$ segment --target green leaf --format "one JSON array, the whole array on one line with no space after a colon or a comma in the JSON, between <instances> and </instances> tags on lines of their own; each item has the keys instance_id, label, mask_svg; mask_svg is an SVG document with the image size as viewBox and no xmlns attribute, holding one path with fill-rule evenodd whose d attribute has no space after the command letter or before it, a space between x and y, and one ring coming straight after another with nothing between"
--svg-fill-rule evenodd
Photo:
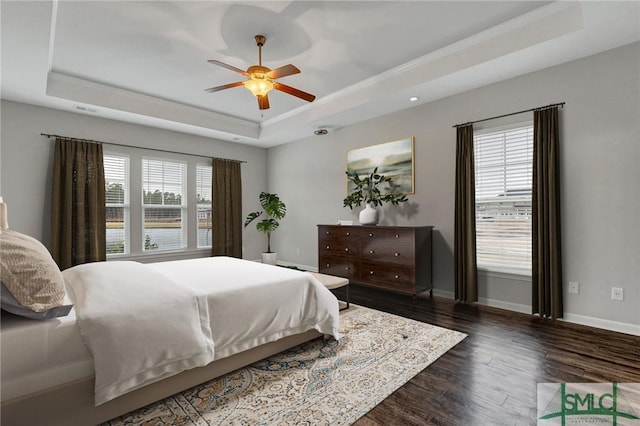
<instances>
[{"instance_id":1,"label":"green leaf","mask_svg":"<svg viewBox=\"0 0 640 426\"><path fill-rule=\"evenodd\" d=\"M262 212L258 211L257 212L253 212L248 215L245 221L244 226L245 228L254 220L262 214Z\"/></svg>"},{"instance_id":2,"label":"green leaf","mask_svg":"<svg viewBox=\"0 0 640 426\"><path fill-rule=\"evenodd\" d=\"M260 199L261 205L267 215L276 219L280 220L285 217L286 213L286 206L279 198L276 194L271 194L263 192L260 195Z\"/></svg>"},{"instance_id":3,"label":"green leaf","mask_svg":"<svg viewBox=\"0 0 640 426\"><path fill-rule=\"evenodd\" d=\"M257 223L256 226L257 230L263 233L267 233L275 231L278 227L279 226L279 222L272 218L268 218L270 219L265 219Z\"/></svg>"},{"instance_id":4,"label":"green leaf","mask_svg":"<svg viewBox=\"0 0 640 426\"><path fill-rule=\"evenodd\" d=\"M381 206L385 203L390 203L397 206L399 203L408 201L408 198L402 193L395 192L398 186L393 183L392 177L378 174L378 167L375 167L371 173L361 178L358 175L355 171L345 171L348 181L352 182L355 188L343 200L343 207L348 207L352 209L356 206L361 206L362 203L369 203L373 206ZM384 182L388 183L388 192L384 193L378 186Z\"/></svg>"}]
</instances>

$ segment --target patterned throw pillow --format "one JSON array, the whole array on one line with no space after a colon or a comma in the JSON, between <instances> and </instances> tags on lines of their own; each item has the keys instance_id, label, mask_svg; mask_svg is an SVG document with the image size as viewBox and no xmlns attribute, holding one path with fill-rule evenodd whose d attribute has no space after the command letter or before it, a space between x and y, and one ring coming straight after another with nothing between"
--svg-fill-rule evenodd
<instances>
[{"instance_id":1,"label":"patterned throw pillow","mask_svg":"<svg viewBox=\"0 0 640 426\"><path fill-rule=\"evenodd\" d=\"M43 312L63 305L65 293L64 279L57 265L44 245L36 239L16 231L2 230L0 234L0 280L6 289L21 306L34 312Z\"/></svg>"}]
</instances>

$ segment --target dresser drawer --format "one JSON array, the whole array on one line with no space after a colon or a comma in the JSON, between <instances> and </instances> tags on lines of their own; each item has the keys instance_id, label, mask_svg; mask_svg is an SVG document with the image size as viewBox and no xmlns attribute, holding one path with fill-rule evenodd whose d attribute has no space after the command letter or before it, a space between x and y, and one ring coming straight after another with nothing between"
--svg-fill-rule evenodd
<instances>
[{"instance_id":1,"label":"dresser drawer","mask_svg":"<svg viewBox=\"0 0 640 426\"><path fill-rule=\"evenodd\" d=\"M357 264L347 259L336 258L332 257L321 256L319 260L319 272L324 274L338 276L350 279L351 280L357 280L358 274Z\"/></svg>"},{"instance_id":2,"label":"dresser drawer","mask_svg":"<svg viewBox=\"0 0 640 426\"><path fill-rule=\"evenodd\" d=\"M369 262L363 262L360 274L361 281L374 285L406 292L414 292L414 274L411 267L398 266L380 265Z\"/></svg>"},{"instance_id":3,"label":"dresser drawer","mask_svg":"<svg viewBox=\"0 0 640 426\"><path fill-rule=\"evenodd\" d=\"M338 241L351 240L357 238L356 232L353 228L349 227L333 226L323 226L318 228L318 237L319 241L332 240L340 240Z\"/></svg>"},{"instance_id":4,"label":"dresser drawer","mask_svg":"<svg viewBox=\"0 0 640 426\"><path fill-rule=\"evenodd\" d=\"M403 265L412 265L414 257L414 250L413 246L409 244L393 243L385 243L378 240L365 240L362 245L362 260L370 262L382 262Z\"/></svg>"},{"instance_id":5,"label":"dresser drawer","mask_svg":"<svg viewBox=\"0 0 640 426\"><path fill-rule=\"evenodd\" d=\"M414 240L414 234L412 230L400 229L378 228L371 227L362 230L362 239L363 243L368 240L372 241L376 241L387 244L397 243L408 244L412 244Z\"/></svg>"},{"instance_id":6,"label":"dresser drawer","mask_svg":"<svg viewBox=\"0 0 640 426\"><path fill-rule=\"evenodd\" d=\"M319 243L318 251L320 256L360 256L360 243L356 240L327 239Z\"/></svg>"}]
</instances>

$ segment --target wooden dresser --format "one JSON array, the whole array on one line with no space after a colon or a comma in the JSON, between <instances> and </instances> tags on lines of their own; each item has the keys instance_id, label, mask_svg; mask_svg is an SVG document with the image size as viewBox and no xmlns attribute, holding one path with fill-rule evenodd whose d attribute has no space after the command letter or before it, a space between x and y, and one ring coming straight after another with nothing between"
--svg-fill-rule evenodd
<instances>
[{"instance_id":1,"label":"wooden dresser","mask_svg":"<svg viewBox=\"0 0 640 426\"><path fill-rule=\"evenodd\" d=\"M415 296L419 293L432 289L432 226L407 227L399 226L358 226L318 225L318 268L320 273L348 278L351 282Z\"/></svg>"}]
</instances>

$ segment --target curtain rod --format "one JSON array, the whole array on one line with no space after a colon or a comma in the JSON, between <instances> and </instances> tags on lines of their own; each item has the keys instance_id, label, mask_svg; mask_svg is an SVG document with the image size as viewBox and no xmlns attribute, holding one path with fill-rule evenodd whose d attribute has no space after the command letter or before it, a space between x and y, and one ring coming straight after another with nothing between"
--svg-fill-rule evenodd
<instances>
[{"instance_id":1,"label":"curtain rod","mask_svg":"<svg viewBox=\"0 0 640 426\"><path fill-rule=\"evenodd\" d=\"M51 137L61 138L70 140L83 142L105 144L117 146L134 148L141 149L147 149L155 151L183 155L187 155L196 156L204 158L212 158L218 160L242 163L246 163L246 161L242 160L229 159L225 158L213 157L208 156L199 154L193 154L169 150L153 148L144 148L136 146L124 144L108 142L104 142L95 140L78 138L64 136L52 134L41 133L42 136Z\"/></svg>"},{"instance_id":2,"label":"curtain rod","mask_svg":"<svg viewBox=\"0 0 640 426\"><path fill-rule=\"evenodd\" d=\"M543 107L533 108L521 111L510 113L492 117L474 121L466 122L468 123L457 124L451 127L455 128L470 125L481 122L497 119L520 114L528 112L547 109L552 108L557 106L562 107L565 105L565 102L556 103L544 106Z\"/></svg>"}]
</instances>

